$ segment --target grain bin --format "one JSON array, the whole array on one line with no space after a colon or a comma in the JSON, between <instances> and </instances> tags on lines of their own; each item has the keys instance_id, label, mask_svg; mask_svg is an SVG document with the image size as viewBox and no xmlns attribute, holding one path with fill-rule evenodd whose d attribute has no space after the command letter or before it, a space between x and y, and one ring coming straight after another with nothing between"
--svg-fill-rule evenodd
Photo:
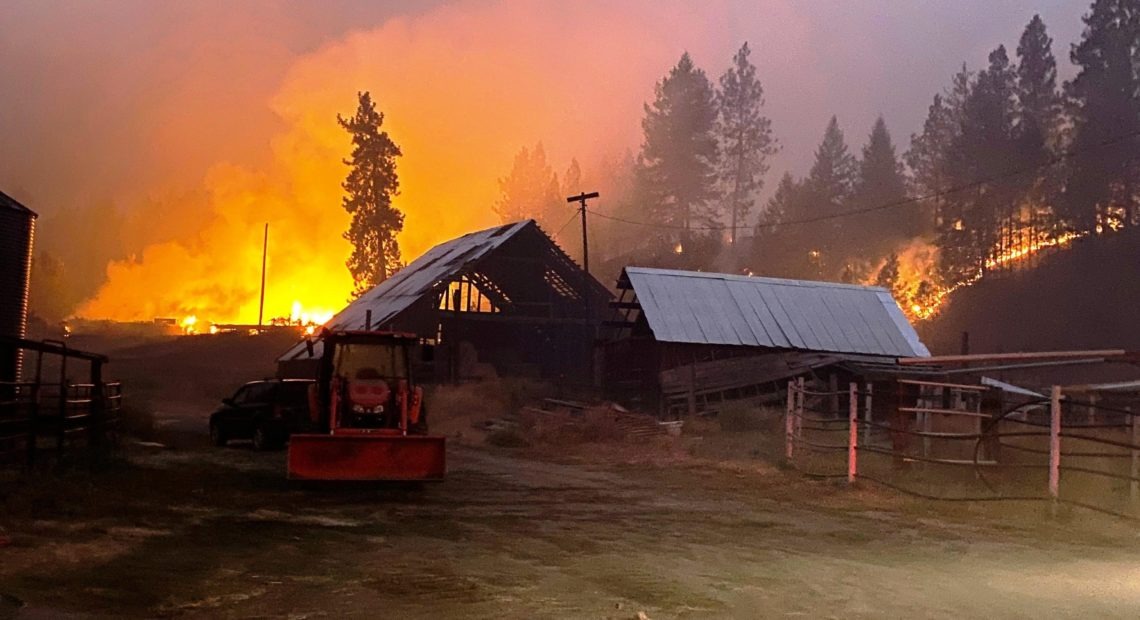
<instances>
[{"instance_id":1,"label":"grain bin","mask_svg":"<svg viewBox=\"0 0 1140 620\"><path fill-rule=\"evenodd\" d=\"M23 338L25 334L32 249L36 214L6 194L0 191L0 336ZM20 373L20 355L18 349L0 348L0 383L17 381Z\"/></svg>"}]
</instances>

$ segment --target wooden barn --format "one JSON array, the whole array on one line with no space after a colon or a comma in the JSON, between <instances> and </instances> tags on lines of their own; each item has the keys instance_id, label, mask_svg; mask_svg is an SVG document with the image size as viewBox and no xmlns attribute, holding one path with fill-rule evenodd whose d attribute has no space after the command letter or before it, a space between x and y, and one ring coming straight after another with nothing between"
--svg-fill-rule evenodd
<instances>
[{"instance_id":1,"label":"wooden barn","mask_svg":"<svg viewBox=\"0 0 1140 620\"><path fill-rule=\"evenodd\" d=\"M395 274L354 301L325 324L330 330L377 330L415 333L424 344L432 346L431 378L438 381L483 378L500 375L536 377L583 384L592 384L594 345L600 322L608 316L611 293L599 282L580 268L532 219L471 233L436 246ZM319 341L311 351L307 342L300 342L278 359L280 377L313 377Z\"/></svg>"},{"instance_id":2,"label":"wooden barn","mask_svg":"<svg viewBox=\"0 0 1140 620\"><path fill-rule=\"evenodd\" d=\"M929 357L929 353L888 291L880 287L633 267L623 269L617 284L619 296L612 304L622 318L609 323L617 335L604 343L604 387L611 396L671 415L718 410L726 401L780 399L789 379L804 376L832 390L856 378L858 367L893 367L898 358Z\"/></svg>"}]
</instances>

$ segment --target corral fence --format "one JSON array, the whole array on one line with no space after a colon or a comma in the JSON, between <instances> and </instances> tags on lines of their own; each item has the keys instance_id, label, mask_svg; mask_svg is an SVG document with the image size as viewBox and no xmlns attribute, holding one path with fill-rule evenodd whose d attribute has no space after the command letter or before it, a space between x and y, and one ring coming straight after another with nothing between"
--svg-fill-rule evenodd
<instances>
[{"instance_id":1,"label":"corral fence","mask_svg":"<svg viewBox=\"0 0 1140 620\"><path fill-rule=\"evenodd\" d=\"M869 482L912 496L933 500L968 502L1013 501L1070 505L1131 519L1140 518L1140 409L1136 394L1105 398L1097 393L1055 386L1043 394L1021 389L1013 397L995 386L898 379L898 393L910 398L896 398L888 409L873 406L872 385L851 383L845 391L813 391L800 379L788 383L785 422L785 458L788 464L807 476Z\"/></svg>"},{"instance_id":2,"label":"corral fence","mask_svg":"<svg viewBox=\"0 0 1140 620\"><path fill-rule=\"evenodd\" d=\"M117 423L121 408L122 392L120 383L103 381L103 369L109 358L101 355L72 349L63 341L35 341L3 336L0 340L0 354L18 354L23 358L24 373L14 381L0 381L0 465L24 464L29 467L46 458L64 459L70 453L81 450L94 452L104 445Z\"/></svg>"}]
</instances>

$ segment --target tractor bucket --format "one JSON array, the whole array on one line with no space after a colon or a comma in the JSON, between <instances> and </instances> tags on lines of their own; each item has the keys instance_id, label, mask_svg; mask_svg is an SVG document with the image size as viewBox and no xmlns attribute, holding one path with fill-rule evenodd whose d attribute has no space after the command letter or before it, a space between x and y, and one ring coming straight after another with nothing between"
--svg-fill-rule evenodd
<instances>
[{"instance_id":1,"label":"tractor bucket","mask_svg":"<svg viewBox=\"0 0 1140 620\"><path fill-rule=\"evenodd\" d=\"M360 434L330 435L296 434L291 437L288 452L288 478L296 480L359 481L424 481L443 480L445 472L445 438L440 436Z\"/></svg>"}]
</instances>

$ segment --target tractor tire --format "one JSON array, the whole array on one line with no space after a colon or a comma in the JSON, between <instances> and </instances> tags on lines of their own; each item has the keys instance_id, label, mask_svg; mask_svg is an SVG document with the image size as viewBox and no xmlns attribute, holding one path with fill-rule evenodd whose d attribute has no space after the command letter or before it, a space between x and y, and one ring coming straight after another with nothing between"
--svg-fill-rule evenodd
<instances>
[{"instance_id":1,"label":"tractor tire","mask_svg":"<svg viewBox=\"0 0 1140 620\"><path fill-rule=\"evenodd\" d=\"M217 447L225 447L228 442L228 437L224 430L216 422L211 422L209 426L209 432L211 444Z\"/></svg>"},{"instance_id":2,"label":"tractor tire","mask_svg":"<svg viewBox=\"0 0 1140 620\"><path fill-rule=\"evenodd\" d=\"M421 409L419 418L416 423L409 428L409 433L417 435L427 435L428 433L427 410L426 405L421 404Z\"/></svg>"}]
</instances>

